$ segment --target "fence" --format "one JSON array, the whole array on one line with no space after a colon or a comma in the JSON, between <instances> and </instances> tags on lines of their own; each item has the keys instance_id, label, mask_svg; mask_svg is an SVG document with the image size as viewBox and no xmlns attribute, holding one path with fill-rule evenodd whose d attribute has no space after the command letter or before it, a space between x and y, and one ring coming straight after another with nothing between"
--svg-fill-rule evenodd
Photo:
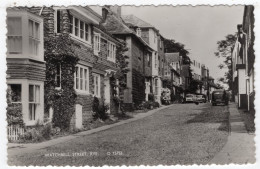
<instances>
[{"instance_id":1,"label":"fence","mask_svg":"<svg viewBox=\"0 0 260 169\"><path fill-rule=\"evenodd\" d=\"M16 141L20 138L18 137L24 135L24 128L23 128L19 126L12 125L7 127L7 132L8 140L11 141Z\"/></svg>"}]
</instances>

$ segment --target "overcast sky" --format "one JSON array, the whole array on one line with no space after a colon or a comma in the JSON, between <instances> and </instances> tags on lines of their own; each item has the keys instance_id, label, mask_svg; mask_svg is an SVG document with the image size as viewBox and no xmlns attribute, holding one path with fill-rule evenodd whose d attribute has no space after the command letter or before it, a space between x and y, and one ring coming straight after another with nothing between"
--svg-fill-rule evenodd
<instances>
[{"instance_id":1,"label":"overcast sky","mask_svg":"<svg viewBox=\"0 0 260 169\"><path fill-rule=\"evenodd\" d=\"M223 39L228 34L232 34L236 32L236 28L237 24L241 24L242 20L244 7L242 6L215 6L217 7L199 6L195 7L189 6L180 6L176 7L168 6L162 6L158 7L152 6L135 7L127 6L122 6L122 14L124 15L133 14L156 27L165 38L173 39L184 44L190 53L190 57L195 59L202 63L206 64L210 70L210 75L214 77L216 80L224 75L224 70L221 71L217 66L222 60L214 56L217 46L216 42Z\"/></svg>"}]
</instances>

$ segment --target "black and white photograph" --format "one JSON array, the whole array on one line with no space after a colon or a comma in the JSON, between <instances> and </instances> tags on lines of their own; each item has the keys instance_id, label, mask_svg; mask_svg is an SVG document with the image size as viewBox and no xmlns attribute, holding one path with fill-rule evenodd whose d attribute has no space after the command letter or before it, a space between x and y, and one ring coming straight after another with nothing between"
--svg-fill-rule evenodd
<instances>
[{"instance_id":1,"label":"black and white photograph","mask_svg":"<svg viewBox=\"0 0 260 169\"><path fill-rule=\"evenodd\" d=\"M194 6L148 5L144 6L118 5L22 6L14 5L6 8L6 23L1 24L6 26L6 86L5 90L6 108L2 114L6 115L6 130L7 145L7 165L12 166L135 166L145 165L152 166L164 165L168 166L177 165L243 164L244 165L256 163L256 146L255 141L256 131L255 118L256 114L255 103L255 18L255 5L242 5L206 5Z\"/></svg>"}]
</instances>

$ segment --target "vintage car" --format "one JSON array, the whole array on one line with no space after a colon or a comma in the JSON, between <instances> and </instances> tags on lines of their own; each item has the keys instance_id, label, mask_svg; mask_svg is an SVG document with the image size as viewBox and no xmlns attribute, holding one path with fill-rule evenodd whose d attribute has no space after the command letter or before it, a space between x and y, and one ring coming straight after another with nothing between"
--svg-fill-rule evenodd
<instances>
[{"instance_id":1,"label":"vintage car","mask_svg":"<svg viewBox=\"0 0 260 169\"><path fill-rule=\"evenodd\" d=\"M204 95L199 95L201 94L197 95L196 96L196 101L200 103L206 103L206 99Z\"/></svg>"},{"instance_id":2,"label":"vintage car","mask_svg":"<svg viewBox=\"0 0 260 169\"><path fill-rule=\"evenodd\" d=\"M192 103L196 102L196 96L193 94L186 94L186 98L185 96L184 101L186 103Z\"/></svg>"},{"instance_id":3,"label":"vintage car","mask_svg":"<svg viewBox=\"0 0 260 169\"><path fill-rule=\"evenodd\" d=\"M221 89L222 90L216 90L212 92L212 102L211 100L212 106L218 105L216 104L221 104L228 105L229 101L229 95L225 90Z\"/></svg>"}]
</instances>

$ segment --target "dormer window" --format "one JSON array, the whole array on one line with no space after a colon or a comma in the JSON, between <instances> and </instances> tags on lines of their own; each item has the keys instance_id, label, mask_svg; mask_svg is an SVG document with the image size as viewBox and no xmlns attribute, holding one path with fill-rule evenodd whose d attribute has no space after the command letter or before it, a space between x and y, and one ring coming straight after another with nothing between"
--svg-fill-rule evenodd
<instances>
[{"instance_id":1,"label":"dormer window","mask_svg":"<svg viewBox=\"0 0 260 169\"><path fill-rule=\"evenodd\" d=\"M107 45L108 44L107 48L108 46L107 51L108 49L108 57L107 57L109 61L115 62L116 60L116 45L113 43L108 41Z\"/></svg>"},{"instance_id":2,"label":"dormer window","mask_svg":"<svg viewBox=\"0 0 260 169\"><path fill-rule=\"evenodd\" d=\"M140 28L137 28L136 33L137 31L137 36L141 37L141 34L142 32Z\"/></svg>"},{"instance_id":3,"label":"dormer window","mask_svg":"<svg viewBox=\"0 0 260 169\"><path fill-rule=\"evenodd\" d=\"M97 55L98 55L98 54L100 51L100 34L96 33L94 33L94 54Z\"/></svg>"}]
</instances>

